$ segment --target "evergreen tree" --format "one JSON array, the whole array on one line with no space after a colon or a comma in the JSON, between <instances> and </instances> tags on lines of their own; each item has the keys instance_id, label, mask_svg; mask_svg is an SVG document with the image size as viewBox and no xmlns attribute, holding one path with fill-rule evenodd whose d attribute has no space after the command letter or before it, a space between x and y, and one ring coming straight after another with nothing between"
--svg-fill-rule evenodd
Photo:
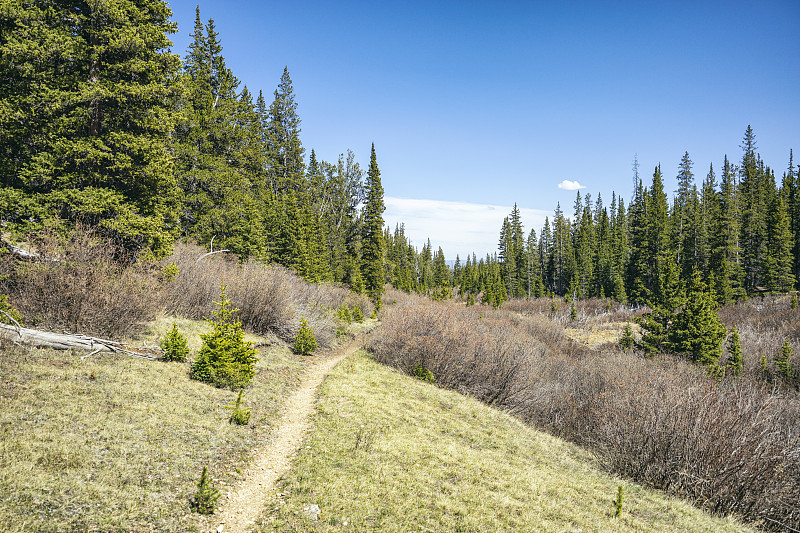
<instances>
[{"instance_id":1,"label":"evergreen tree","mask_svg":"<svg viewBox=\"0 0 800 533\"><path fill-rule=\"evenodd\" d=\"M25 233L38 230L56 217L63 221L80 221L95 226L129 251L149 250L160 256L168 252L177 233L177 195L169 137L174 125L175 76L180 60L170 52L169 35L177 31L168 6L161 0L110 0L103 3L50 3L6 2L0 12L0 181L0 215L10 230Z\"/></svg>"},{"instance_id":2,"label":"evergreen tree","mask_svg":"<svg viewBox=\"0 0 800 533\"><path fill-rule=\"evenodd\" d=\"M722 352L722 343L726 335L726 331L717 314L717 306L716 299L701 279L699 272L695 270L693 274L685 305L676 315L673 326L670 332L670 345L675 353L686 355L695 362L707 366L715 367L719 365L719 359Z\"/></svg>"},{"instance_id":3,"label":"evergreen tree","mask_svg":"<svg viewBox=\"0 0 800 533\"><path fill-rule=\"evenodd\" d=\"M696 237L694 225L697 206L697 193L692 170L693 163L686 151L680 163L680 169L677 177L678 187L676 193L672 223L673 233L672 237L675 249L675 260L680 267L684 275L692 271L695 266Z\"/></svg>"},{"instance_id":4,"label":"evergreen tree","mask_svg":"<svg viewBox=\"0 0 800 533\"><path fill-rule=\"evenodd\" d=\"M285 67L279 85L274 94L274 100L268 111L269 119L267 126L267 152L270 165L269 172L269 179L274 193L276 197L284 191L291 191L298 192L304 189L304 151L300 139L300 119L297 113L297 105L295 101L292 83L287 67Z\"/></svg>"},{"instance_id":5,"label":"evergreen tree","mask_svg":"<svg viewBox=\"0 0 800 533\"><path fill-rule=\"evenodd\" d=\"M791 360L794 354L788 338L786 338L778 355L776 356L774 361L780 376L788 380L795 378L795 371L791 364Z\"/></svg>"},{"instance_id":6,"label":"evergreen tree","mask_svg":"<svg viewBox=\"0 0 800 533\"><path fill-rule=\"evenodd\" d=\"M379 309L384 287L385 275L384 271L385 247L383 232L383 219L382 215L385 209L383 197L383 190L376 158L374 143L372 147L366 185L366 197L363 212L362 271L367 293Z\"/></svg>"},{"instance_id":7,"label":"evergreen tree","mask_svg":"<svg viewBox=\"0 0 800 533\"><path fill-rule=\"evenodd\" d=\"M445 288L450 286L450 271L446 263L444 253L440 247L434 257L434 286L437 288Z\"/></svg>"},{"instance_id":8,"label":"evergreen tree","mask_svg":"<svg viewBox=\"0 0 800 533\"><path fill-rule=\"evenodd\" d=\"M726 365L728 370L734 378L739 376L743 368L743 357L740 339L738 331L735 327L733 327L731 333L728 345L729 358Z\"/></svg>"},{"instance_id":9,"label":"evergreen tree","mask_svg":"<svg viewBox=\"0 0 800 533\"><path fill-rule=\"evenodd\" d=\"M184 62L184 71L181 80L185 97L176 127L176 174L184 197L182 211L183 232L203 243L210 243L213 238L219 246L230 250L244 259L250 256L266 258L268 251L265 232L264 193L265 183L263 175L265 163L261 147L264 136L260 117L246 87L237 95L240 82L225 64L222 44L212 18L204 26L197 7L194 30Z\"/></svg>"},{"instance_id":10,"label":"evergreen tree","mask_svg":"<svg viewBox=\"0 0 800 533\"><path fill-rule=\"evenodd\" d=\"M742 234L743 264L745 279L745 286L748 290L753 291L759 288L763 282L764 267L768 244L767 213L771 200L771 193L769 181L769 176L756 152L755 134L750 126L748 126L742 144L743 156L740 172L741 179L740 184L742 202L741 229Z\"/></svg>"},{"instance_id":11,"label":"evergreen tree","mask_svg":"<svg viewBox=\"0 0 800 533\"><path fill-rule=\"evenodd\" d=\"M763 276L765 285L768 290L776 292L787 292L793 290L794 286L793 260L792 251L794 244L785 202L782 194L777 194L773 200L767 217L768 243L766 252Z\"/></svg>"},{"instance_id":12,"label":"evergreen tree","mask_svg":"<svg viewBox=\"0 0 800 533\"><path fill-rule=\"evenodd\" d=\"M255 365L258 360L256 351L250 342L244 340L244 333L240 320L233 315L239 310L231 308L231 302L227 298L224 284L220 289L220 301L216 303L219 309L214 312L215 320L209 322L212 328L209 332L201 335L203 345L191 367L191 378L210 383L218 387L225 387L233 390L242 388L250 384L255 374Z\"/></svg>"}]
</instances>

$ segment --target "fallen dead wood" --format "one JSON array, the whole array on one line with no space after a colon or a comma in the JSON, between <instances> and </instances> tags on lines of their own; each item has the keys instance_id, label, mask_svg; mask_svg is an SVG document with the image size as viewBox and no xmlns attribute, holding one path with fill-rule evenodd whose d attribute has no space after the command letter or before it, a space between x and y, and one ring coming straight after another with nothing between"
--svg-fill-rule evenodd
<instances>
[{"instance_id":1,"label":"fallen dead wood","mask_svg":"<svg viewBox=\"0 0 800 533\"><path fill-rule=\"evenodd\" d=\"M59 333L43 331L24 327L0 324L0 338L8 340L17 344L42 348L50 348L60 350L76 350L92 352L85 357L102 352L122 353L135 357L154 360L162 358L162 352L159 348L147 347L134 347L124 343L77 334Z\"/></svg>"},{"instance_id":2,"label":"fallen dead wood","mask_svg":"<svg viewBox=\"0 0 800 533\"><path fill-rule=\"evenodd\" d=\"M13 245L2 240L2 246L8 250L12 256L20 260L33 262L36 261L55 262L59 262L59 260L54 258L49 258Z\"/></svg>"}]
</instances>

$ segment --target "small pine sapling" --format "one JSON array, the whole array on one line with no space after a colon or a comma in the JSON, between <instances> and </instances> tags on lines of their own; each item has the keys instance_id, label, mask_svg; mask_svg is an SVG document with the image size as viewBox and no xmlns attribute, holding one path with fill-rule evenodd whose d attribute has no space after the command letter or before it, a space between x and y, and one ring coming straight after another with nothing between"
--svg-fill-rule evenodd
<instances>
[{"instance_id":1,"label":"small pine sapling","mask_svg":"<svg viewBox=\"0 0 800 533\"><path fill-rule=\"evenodd\" d=\"M619 345L624 351L628 351L632 349L635 343L635 340L632 328L629 322L624 327L622 335L619 340Z\"/></svg>"},{"instance_id":2,"label":"small pine sapling","mask_svg":"<svg viewBox=\"0 0 800 533\"><path fill-rule=\"evenodd\" d=\"M619 484L618 489L617 498L613 502L615 508L615 512L614 516L618 518L621 516L622 512L624 498L623 491L623 486Z\"/></svg>"},{"instance_id":3,"label":"small pine sapling","mask_svg":"<svg viewBox=\"0 0 800 533\"><path fill-rule=\"evenodd\" d=\"M293 352L296 354L309 355L317 348L317 343L313 331L309 326L305 316L301 320L300 328L294 340Z\"/></svg>"},{"instance_id":4,"label":"small pine sapling","mask_svg":"<svg viewBox=\"0 0 800 533\"><path fill-rule=\"evenodd\" d=\"M229 418L229 423L239 425L246 425L249 421L251 417L250 407L242 408L243 394L243 389L240 389L234 404L226 407L232 410L232 412Z\"/></svg>"},{"instance_id":5,"label":"small pine sapling","mask_svg":"<svg viewBox=\"0 0 800 533\"><path fill-rule=\"evenodd\" d=\"M573 321L577 320L577 311L574 300L573 300L571 304L570 313L570 319Z\"/></svg>"},{"instance_id":6,"label":"small pine sapling","mask_svg":"<svg viewBox=\"0 0 800 533\"><path fill-rule=\"evenodd\" d=\"M216 507L217 501L220 495L218 490L212 486L208 478L207 466L204 466L200 479L197 484L198 489L190 503L191 509L195 512L205 515L213 514Z\"/></svg>"},{"instance_id":7,"label":"small pine sapling","mask_svg":"<svg viewBox=\"0 0 800 533\"><path fill-rule=\"evenodd\" d=\"M234 390L250 385L255 375L255 365L258 361L257 352L253 347L252 343L244 340L244 332L240 321L233 316L239 309L231 309L231 302L227 299L224 284L220 290L220 302L215 302L219 308L214 314L217 320L210 321L213 330L200 336L203 341L203 345L192 365L190 378L213 384L218 387L226 387Z\"/></svg>"},{"instance_id":8,"label":"small pine sapling","mask_svg":"<svg viewBox=\"0 0 800 533\"><path fill-rule=\"evenodd\" d=\"M728 349L729 355L726 366L731 375L735 378L739 376L743 368L743 360L742 349L739 334L737 329L733 326L728 343Z\"/></svg>"},{"instance_id":9,"label":"small pine sapling","mask_svg":"<svg viewBox=\"0 0 800 533\"><path fill-rule=\"evenodd\" d=\"M786 338L783 344L779 355L775 359L774 361L780 375L786 379L790 380L794 378L795 374L794 368L791 365L790 360L793 356L793 351L788 338Z\"/></svg>"},{"instance_id":10,"label":"small pine sapling","mask_svg":"<svg viewBox=\"0 0 800 533\"><path fill-rule=\"evenodd\" d=\"M551 297L551 302L550 311L551 315L555 315L559 310L559 308L558 304L555 299Z\"/></svg>"},{"instance_id":11,"label":"small pine sapling","mask_svg":"<svg viewBox=\"0 0 800 533\"><path fill-rule=\"evenodd\" d=\"M425 382L431 383L435 382L435 377L433 373L428 369L421 363L417 363L412 370L412 375L417 378Z\"/></svg>"},{"instance_id":12,"label":"small pine sapling","mask_svg":"<svg viewBox=\"0 0 800 533\"><path fill-rule=\"evenodd\" d=\"M357 305L353 308L352 312L352 316L354 321L359 323L363 323L364 318L362 310L360 306Z\"/></svg>"},{"instance_id":13,"label":"small pine sapling","mask_svg":"<svg viewBox=\"0 0 800 533\"><path fill-rule=\"evenodd\" d=\"M790 306L792 310L796 309L798 306L798 302L797 293L794 293L793 292L791 301Z\"/></svg>"},{"instance_id":14,"label":"small pine sapling","mask_svg":"<svg viewBox=\"0 0 800 533\"><path fill-rule=\"evenodd\" d=\"M349 308L346 303L339 306L337 310L337 318L341 321L346 324L350 324L353 319Z\"/></svg>"},{"instance_id":15,"label":"small pine sapling","mask_svg":"<svg viewBox=\"0 0 800 533\"><path fill-rule=\"evenodd\" d=\"M161 345L163 352L163 361L185 362L189 354L188 342L185 336L181 334L177 327L174 323L172 328L162 340Z\"/></svg>"},{"instance_id":16,"label":"small pine sapling","mask_svg":"<svg viewBox=\"0 0 800 533\"><path fill-rule=\"evenodd\" d=\"M165 266L162 270L162 275L164 279L168 282L172 282L176 278L179 273L179 270L177 266L173 261L169 265Z\"/></svg>"}]
</instances>

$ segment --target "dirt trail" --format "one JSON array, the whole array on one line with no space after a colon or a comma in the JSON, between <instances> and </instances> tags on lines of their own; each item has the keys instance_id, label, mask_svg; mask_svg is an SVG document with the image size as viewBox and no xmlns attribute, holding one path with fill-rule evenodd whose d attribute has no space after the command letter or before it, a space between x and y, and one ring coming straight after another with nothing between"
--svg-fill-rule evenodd
<instances>
[{"instance_id":1,"label":"dirt trail","mask_svg":"<svg viewBox=\"0 0 800 533\"><path fill-rule=\"evenodd\" d=\"M301 442L309 426L308 417L313 413L317 389L327 374L342 360L360 348L360 340L354 340L327 357L321 358L310 366L302 384L286 402L286 411L271 436L271 444L258 451L253 461L243 473L243 478L224 497L211 523L215 524L213 531L222 531L226 533L245 533L251 530L271 495L275 492L275 484L282 474L288 470L292 459L297 452Z\"/></svg>"}]
</instances>

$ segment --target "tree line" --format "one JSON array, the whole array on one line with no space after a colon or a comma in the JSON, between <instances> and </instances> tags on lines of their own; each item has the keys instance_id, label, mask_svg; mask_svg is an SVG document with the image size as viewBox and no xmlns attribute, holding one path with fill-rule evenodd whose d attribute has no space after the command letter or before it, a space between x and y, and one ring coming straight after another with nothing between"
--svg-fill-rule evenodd
<instances>
[{"instance_id":1,"label":"tree line","mask_svg":"<svg viewBox=\"0 0 800 533\"><path fill-rule=\"evenodd\" d=\"M700 183L695 179L694 165L687 151L682 157L677 174L677 189L670 200L664 188L664 176L661 165L656 166L648 186L640 176L638 162L634 162L634 188L629 206L614 192L609 205L605 205L601 196L577 193L572 217L567 216L559 203L552 218L547 217L538 235L534 229L525 234L517 204L502 224L497 253L478 260L474 255L463 266L457 257L452 283L460 286L465 294L484 293L484 302L498 304L507 298L557 295L578 298L609 298L634 305L664 304L678 291L697 285L696 274L720 306L759 293L793 291L800 279L800 183L791 150L787 169L778 183L774 172L759 156L753 130L749 125L744 135L741 160L734 164L725 155L719 175L712 164Z\"/></svg>"}]
</instances>

